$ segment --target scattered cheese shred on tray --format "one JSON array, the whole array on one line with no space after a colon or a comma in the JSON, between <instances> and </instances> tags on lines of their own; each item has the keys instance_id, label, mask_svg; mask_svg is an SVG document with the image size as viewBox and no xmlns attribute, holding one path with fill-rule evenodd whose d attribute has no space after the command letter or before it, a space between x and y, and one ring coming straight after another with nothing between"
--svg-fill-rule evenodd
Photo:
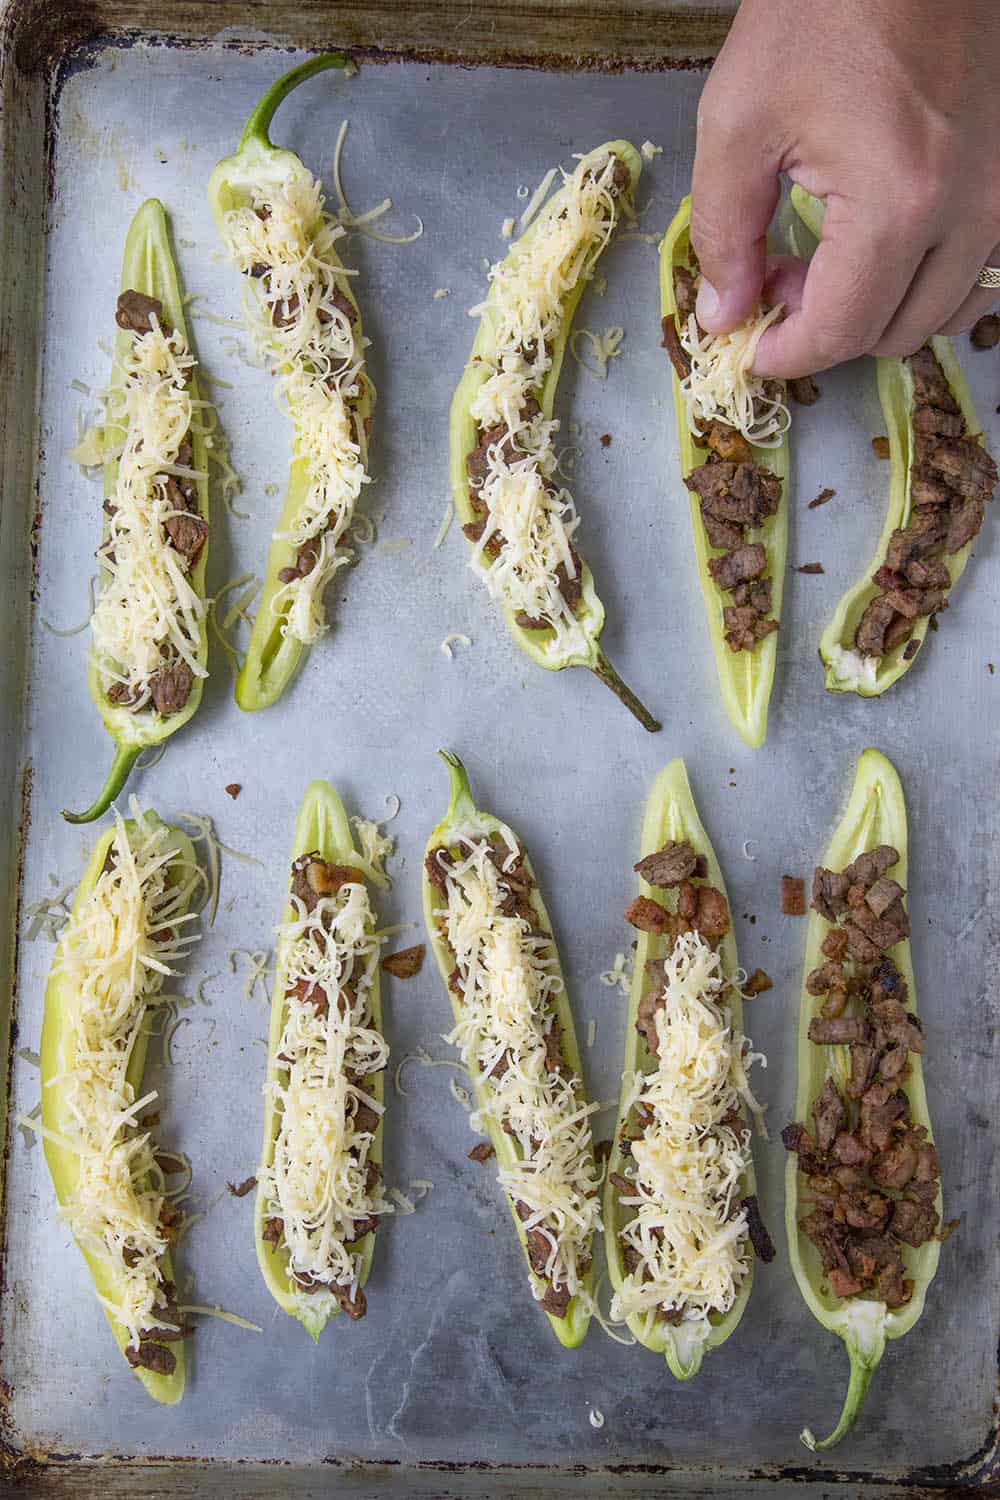
<instances>
[{"instance_id":1,"label":"scattered cheese shred on tray","mask_svg":"<svg viewBox=\"0 0 1000 1500\"><path fill-rule=\"evenodd\" d=\"M451 832L450 842L459 848L444 869L447 897L444 931L455 962L462 999L460 1019L446 1039L458 1047L469 1074L487 1089L488 1103L470 1116L473 1129L481 1129L484 1119L502 1127L516 1144L518 1161L498 1170L498 1181L518 1209L526 1230L539 1228L551 1247L543 1275L554 1285L567 1287L571 1297L581 1291L588 1267L592 1232L600 1227L598 1179L593 1153L590 1117L597 1108L583 1101L580 1080L566 1069L553 1067L550 1032L557 1022L553 1007L563 988L552 938L523 916L503 914L499 866L509 865L520 856L516 837L509 828L493 838L472 820ZM532 1281L536 1298L544 1294L544 1283L537 1275Z\"/></svg>"},{"instance_id":2,"label":"scattered cheese shred on tray","mask_svg":"<svg viewBox=\"0 0 1000 1500\"><path fill-rule=\"evenodd\" d=\"M453 646L460 645L469 649L473 644L470 636L457 632L453 632L446 636L440 644L440 650L449 660L454 658Z\"/></svg>"},{"instance_id":3,"label":"scattered cheese shred on tray","mask_svg":"<svg viewBox=\"0 0 1000 1500\"><path fill-rule=\"evenodd\" d=\"M358 834L362 859L376 879L388 885L391 881L385 871L385 861L393 854L395 847L395 839L390 835L382 833L380 823L356 815L351 821Z\"/></svg>"},{"instance_id":4,"label":"scattered cheese shred on tray","mask_svg":"<svg viewBox=\"0 0 1000 1500\"><path fill-rule=\"evenodd\" d=\"M641 144L640 151L643 158L646 162L652 162L657 155L663 154L663 147L654 145L651 141L647 139Z\"/></svg>"},{"instance_id":5,"label":"scattered cheese shred on tray","mask_svg":"<svg viewBox=\"0 0 1000 1500\"><path fill-rule=\"evenodd\" d=\"M760 338L783 314L783 304L769 309L759 308L754 317L730 333L715 335L701 331L693 312L679 328L680 342L690 361L690 374L680 382L690 430L697 436L702 426L716 419L739 431L752 445L763 448L778 447L791 422L784 384L750 373Z\"/></svg>"},{"instance_id":6,"label":"scattered cheese shred on tray","mask_svg":"<svg viewBox=\"0 0 1000 1500\"><path fill-rule=\"evenodd\" d=\"M151 1009L160 1004L163 985L198 937L189 924L197 919L189 909L198 874L184 868L168 827L153 821L130 800L131 831L116 811L116 829L104 870L63 931L53 970L65 995L67 1038L61 1058L62 1071L46 1082L58 1091L58 1128L42 1132L76 1155L79 1175L59 1211L83 1249L107 1263L113 1292L101 1300L137 1346L144 1331L166 1326L158 1311L166 1300L160 1261L169 1244L159 1216L164 1202L163 1180L149 1132L133 1128L158 1095L152 1090L138 1098L126 1075L129 1057Z\"/></svg>"},{"instance_id":7,"label":"scattered cheese shred on tray","mask_svg":"<svg viewBox=\"0 0 1000 1500\"><path fill-rule=\"evenodd\" d=\"M624 329L610 326L602 335L584 328L576 329L570 339L570 352L580 366L601 379L606 379L610 361L620 356L622 352L621 345L624 339Z\"/></svg>"},{"instance_id":8,"label":"scattered cheese shred on tray","mask_svg":"<svg viewBox=\"0 0 1000 1500\"><path fill-rule=\"evenodd\" d=\"M746 1068L757 1059L746 1036L734 1032L726 1004L727 982L718 953L693 932L680 935L663 965L665 1003L654 1011L659 1050L652 1070L633 1077L633 1103L643 1107L647 1122L631 1146L631 1164L624 1169L634 1191L620 1194L621 1209L631 1214L620 1234L621 1243L635 1254L636 1262L611 1303L613 1319L644 1315L653 1328L659 1311L682 1311L682 1325L693 1338L707 1338L712 1315L724 1315L732 1306L751 1265L746 1211L739 1208L740 1187L751 1162L749 1132L733 1127L742 1104L758 1116L761 1110L746 1081Z\"/></svg>"},{"instance_id":9,"label":"scattered cheese shred on tray","mask_svg":"<svg viewBox=\"0 0 1000 1500\"><path fill-rule=\"evenodd\" d=\"M364 1085L387 1066L389 1049L374 1024L371 997L381 944L366 884L356 879L320 899L311 912L294 896L295 916L279 929L279 966L286 988L278 1066L266 1088L280 1121L270 1163L258 1174L268 1216L282 1220L281 1243L289 1253L288 1275L302 1280L304 1305L315 1306L308 1288L322 1287L319 1296L353 1295L361 1268L357 1242L370 1231L372 1219L393 1210L382 1189L381 1173L370 1155L383 1107ZM316 1003L317 992L328 999L325 1007Z\"/></svg>"}]
</instances>

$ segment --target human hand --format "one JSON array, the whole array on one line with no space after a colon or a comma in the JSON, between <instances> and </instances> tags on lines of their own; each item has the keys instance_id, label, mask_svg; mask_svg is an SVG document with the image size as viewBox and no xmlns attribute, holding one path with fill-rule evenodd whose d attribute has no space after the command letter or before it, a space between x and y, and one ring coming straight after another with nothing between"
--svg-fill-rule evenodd
<instances>
[{"instance_id":1,"label":"human hand","mask_svg":"<svg viewBox=\"0 0 1000 1500\"><path fill-rule=\"evenodd\" d=\"M970 327L996 300L997 292L975 288L983 265L1000 265L1000 4L988 0L744 0L701 96L693 181L691 238L703 272L697 314L709 332L726 332L752 313L765 285L767 227L779 198L781 172L827 202L822 241L808 266L781 258L768 282L768 300L785 302L788 315L761 338L754 366L759 374L794 378L863 354L909 355L934 332L954 333Z\"/></svg>"}]
</instances>

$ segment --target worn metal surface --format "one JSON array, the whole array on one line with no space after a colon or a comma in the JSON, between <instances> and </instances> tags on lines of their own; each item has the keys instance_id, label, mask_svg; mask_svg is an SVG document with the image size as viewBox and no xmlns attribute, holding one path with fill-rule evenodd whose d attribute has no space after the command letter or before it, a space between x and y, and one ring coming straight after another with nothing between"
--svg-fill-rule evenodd
<instances>
[{"instance_id":1,"label":"worn metal surface","mask_svg":"<svg viewBox=\"0 0 1000 1500\"><path fill-rule=\"evenodd\" d=\"M174 1065L149 1072L163 1096L163 1141L190 1154L201 1210L179 1257L195 1301L221 1304L262 1324L263 1338L205 1319L192 1345L188 1394L172 1411L153 1405L117 1355L79 1255L56 1219L42 1152L10 1128L1 1363L10 1456L67 1455L25 1479L41 1492L266 1493L550 1494L569 1490L746 1494L812 1478L817 1495L976 1484L992 1430L997 1338L995 1011L997 822L995 805L976 794L997 781L997 538L988 525L951 610L905 682L879 703L827 699L815 650L823 620L869 554L880 526L887 472L868 448L880 422L869 365L822 377L823 401L796 414L790 566L821 559L825 576L790 575L769 741L758 753L744 749L722 714L697 584L659 329L656 247L639 238L606 255L607 295L586 294L577 326L626 328L625 352L603 384L569 362L558 404L575 457L583 542L608 608L607 651L667 726L648 737L591 677L545 674L516 652L467 563L458 527L434 550L447 495L447 404L475 330L465 311L482 295L483 260L503 253L500 225L551 164L614 135L664 147L644 173L642 231L662 232L689 178L699 73L580 75L409 62L316 77L281 109L274 135L327 172L339 121L350 119L344 182L355 209L391 193L401 229L423 216L425 236L406 248L351 241L380 401L368 506L379 535L330 598L335 625L279 708L241 716L219 651L200 714L132 788L167 818L189 809L214 816L221 838L259 858L259 867L225 860L219 920L196 952L183 990L206 995L173 1038ZM270 1303L253 1258L250 1199L234 1201L224 1187L254 1171L259 1143L266 1006L229 967L232 950L270 947L297 805L309 778L329 775L354 810L378 817L390 792L402 799L389 921L419 920L420 850L447 797L435 749L448 743L466 758L479 802L511 820L530 845L556 925L577 1018L592 1098L616 1098L625 1000L597 978L629 940L619 914L631 894L642 803L655 771L681 753L732 891L742 962L769 971L776 987L750 1007L747 1025L771 1062L759 1085L780 1128L794 1099L794 1030L804 924L780 915L779 875L809 872L846 797L857 752L872 742L895 759L910 797L914 954L928 1035L927 1084L941 1151L947 1215L962 1215L917 1329L885 1354L861 1427L833 1456L809 1456L796 1439L801 1425L832 1426L847 1377L846 1356L803 1307L782 1249L781 1145L758 1146L763 1204L782 1253L759 1273L743 1325L686 1388L651 1353L610 1343L596 1326L579 1352L561 1352L525 1290L522 1260L489 1170L465 1159L474 1139L444 1070L410 1066L388 1098L387 1179L436 1184L417 1212L381 1229L364 1323L333 1322L317 1347ZM16 829L20 777L32 767L31 824L20 887L13 840L7 891L29 904L77 878L94 833L66 826L57 810L91 800L110 753L83 683L87 637L51 634L84 618L100 495L67 458L86 399L69 382L104 383L122 238L135 206L155 192L170 210L186 287L217 315L237 317L240 287L217 256L204 185L263 88L293 58L274 50L138 45L91 48L65 79L50 115L52 185L47 211L39 141L43 83L20 78L5 111L21 168L14 214L4 215L3 351L23 381L5 381L0 562L5 581L3 829ZM261 567L284 481L288 434L263 372L226 353L241 330L198 319L193 332L207 372L233 384L217 392L251 520L216 515L209 587ZM432 967L388 992L387 1029L396 1060L422 1045L444 1058L447 1002ZM37 1048L49 944L22 942L13 1001L18 1047ZM988 434L998 440L996 359L974 354L966 362ZM38 1101L37 1071L19 1056L12 1071L15 1113ZM36 446L39 514L38 601L28 596ZM36 445L31 370L36 337L43 369ZM453 630L473 640L448 662L438 645ZM159 1462L94 1470L79 1457ZM838 497L817 512L805 505L826 484Z\"/></svg>"}]
</instances>

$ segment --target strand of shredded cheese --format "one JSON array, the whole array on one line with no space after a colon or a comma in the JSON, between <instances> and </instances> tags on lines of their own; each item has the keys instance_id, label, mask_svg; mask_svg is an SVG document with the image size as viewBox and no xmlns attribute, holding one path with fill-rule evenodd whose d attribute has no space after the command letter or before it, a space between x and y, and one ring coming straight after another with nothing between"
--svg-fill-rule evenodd
<instances>
[{"instance_id":1,"label":"strand of shredded cheese","mask_svg":"<svg viewBox=\"0 0 1000 1500\"><path fill-rule=\"evenodd\" d=\"M317 554L313 569L278 588L270 604L285 633L310 644L327 630L322 594L333 575L353 560L353 552L342 544L368 476L366 469L366 437L357 406L364 389L364 339L356 336L340 290L346 273L333 248L346 231L325 209L319 183L304 166L278 183L255 188L248 203L225 214L223 234L228 254L245 276L244 311L257 351L276 374L276 394L292 417L294 463L303 466L308 480L288 530L274 534L297 549L314 540ZM281 327L272 316L275 307L282 308Z\"/></svg>"},{"instance_id":2,"label":"strand of shredded cheese","mask_svg":"<svg viewBox=\"0 0 1000 1500\"><path fill-rule=\"evenodd\" d=\"M710 334L701 330L693 313L679 329L680 342L690 361L690 374L680 382L690 431L698 437L702 425L718 419L741 433L752 445L763 448L778 447L792 422L783 384L750 373L762 333L783 315L783 304L769 309L759 307L753 317L728 334Z\"/></svg>"},{"instance_id":3,"label":"strand of shredded cheese","mask_svg":"<svg viewBox=\"0 0 1000 1500\"><path fill-rule=\"evenodd\" d=\"M632 1213L619 1238L639 1258L612 1302L613 1319L644 1315L652 1329L660 1312L681 1312L689 1336L707 1338L711 1317L726 1314L750 1268L746 1212L738 1207L739 1188L752 1162L748 1136L721 1122L742 1103L759 1110L746 1085L746 1069L756 1058L746 1037L735 1031L725 1007L728 984L718 953L693 932L680 935L663 965L665 1004L654 1012L659 1051L653 1070L634 1074L631 1103L641 1105L650 1118L631 1147L633 1194L620 1197L621 1206Z\"/></svg>"},{"instance_id":4,"label":"strand of shredded cheese","mask_svg":"<svg viewBox=\"0 0 1000 1500\"><path fill-rule=\"evenodd\" d=\"M357 1082L386 1068L389 1048L373 1023L371 996L381 944L365 884L353 881L319 902L310 914L301 908L294 919L280 928L280 970L290 991L301 981L328 996L327 1014L320 1015L311 1000L293 992L284 996L285 1020L278 1051L282 1063L268 1090L280 1120L271 1163L260 1175L269 1214L283 1220L283 1242L289 1253L289 1272L328 1286L354 1287L359 1271L358 1251L347 1248L356 1237L355 1224L393 1210L379 1183L368 1184L369 1155L375 1134L357 1128L356 1112L362 1102L381 1116L384 1107ZM315 1306L314 1295L304 1291L295 1294Z\"/></svg>"},{"instance_id":5,"label":"strand of shredded cheese","mask_svg":"<svg viewBox=\"0 0 1000 1500\"><path fill-rule=\"evenodd\" d=\"M537 932L522 917L502 915L501 876L489 855L492 848L484 828L471 824L452 831L453 842L466 841L470 850L445 868L447 890L446 937L459 972L462 992L462 1018L445 1039L458 1046L469 1074L489 1091L489 1103L470 1117L475 1130L488 1120L504 1127L518 1148L517 1164L498 1170L498 1180L513 1201L525 1203L531 1211L524 1229L540 1228L552 1246L544 1276L575 1295L581 1290L590 1259L591 1236L600 1226L597 1170L594 1162L590 1118L598 1106L584 1103L579 1077L548 1070L545 1039L553 1016L553 1003L563 988L551 937ZM502 830L513 860L518 844L511 830ZM508 1066L500 1076L491 1074L506 1056ZM535 1296L540 1299L545 1289L534 1283Z\"/></svg>"},{"instance_id":6,"label":"strand of shredded cheese","mask_svg":"<svg viewBox=\"0 0 1000 1500\"><path fill-rule=\"evenodd\" d=\"M542 622L552 632L540 649L553 660L586 650L586 636L559 590L559 567L573 580L579 571L570 545L580 523L571 493L555 481L558 461L553 442L560 425L534 409L534 399L551 369L554 350L561 333L566 303L581 281L588 278L616 226L622 206L611 191L615 157L599 159L593 153L581 159L571 175L565 174L562 188L539 213L531 230L489 269L490 292L487 300L470 310L471 315L482 316L490 334L489 354L480 356L490 368L469 409L481 432L502 425L510 435L507 441L492 444L480 494L488 507L483 534L473 553L472 566L482 576L490 593L512 611ZM495 535L505 542L496 559L489 558L489 544Z\"/></svg>"},{"instance_id":7,"label":"strand of shredded cheese","mask_svg":"<svg viewBox=\"0 0 1000 1500\"><path fill-rule=\"evenodd\" d=\"M137 1099L126 1075L130 1058L150 1008L159 1004L164 981L197 938L187 925L196 919L187 909L198 877L183 870L168 827L149 819L132 798L129 807L134 826L130 832L117 812L111 862L63 931L54 967L65 993L67 1038L63 1072L46 1080L46 1087L59 1087L61 1112L54 1138L78 1158L78 1179L59 1210L83 1249L108 1263L115 1294L104 1303L137 1345L143 1331L165 1325L156 1312L163 1280L159 1262L168 1245L158 1220L164 1199L163 1175L154 1158L154 1142L136 1121L157 1097L154 1090Z\"/></svg>"},{"instance_id":8,"label":"strand of shredded cheese","mask_svg":"<svg viewBox=\"0 0 1000 1500\"><path fill-rule=\"evenodd\" d=\"M210 421L210 404L192 401L189 384L196 363L181 332L161 330L153 317L150 332L131 336L119 365L121 384L105 393L106 435L118 431L121 445L105 448L104 457L117 459L117 474L101 561L100 591L91 619L93 647L103 688L118 682L129 687L133 712L150 705L149 679L171 658L186 663L196 677L207 676L198 658L206 605L191 584L184 557L170 543L164 524L178 512L165 493L167 474L198 478L205 476L176 464L177 452L192 426Z\"/></svg>"}]
</instances>

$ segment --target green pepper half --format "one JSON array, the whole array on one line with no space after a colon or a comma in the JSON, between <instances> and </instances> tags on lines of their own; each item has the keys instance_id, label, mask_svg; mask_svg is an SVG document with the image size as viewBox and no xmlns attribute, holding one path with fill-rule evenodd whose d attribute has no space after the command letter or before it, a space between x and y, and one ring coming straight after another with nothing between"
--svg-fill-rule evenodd
<instances>
[{"instance_id":1,"label":"green pepper half","mask_svg":"<svg viewBox=\"0 0 1000 1500\"><path fill-rule=\"evenodd\" d=\"M849 670L845 674L840 652L855 652L855 634L866 608L879 593L871 578L884 561L893 530L905 528L910 518L914 436L912 426L913 383L908 361L895 358L876 359L878 392L890 448L891 471L887 517L871 563L857 582L842 597L820 640L819 653L825 669L825 687L832 692L854 692L863 697L877 697L909 670L919 651L904 655L910 642L924 643L931 617L919 616L909 637L879 657L872 682ZM982 437L982 430L966 380L949 338L937 335L927 341L941 367L952 394L960 408L970 437ZM792 202L800 217L817 238L821 235L824 203L796 186L792 188ZM957 552L942 558L954 586L966 568L976 538Z\"/></svg>"},{"instance_id":2,"label":"green pepper half","mask_svg":"<svg viewBox=\"0 0 1000 1500\"><path fill-rule=\"evenodd\" d=\"M733 652L724 639L724 595L708 570L708 559L723 556L723 551L712 547L705 530L697 495L688 491L694 547L721 692L728 716L745 742L754 749L763 744L766 736L768 708L774 679L779 631L771 633L751 651ZM787 433L776 448L752 447L753 461L769 468L783 481L783 502L753 537L764 545L767 556L767 573L772 581L772 614L780 619L787 548L788 496L790 461ZM660 246L661 315L665 318L677 315L673 275L675 266L688 264L691 201L689 196L683 200ZM698 443L689 428L679 379L675 371L671 372L682 476L686 476L709 459L709 450Z\"/></svg>"},{"instance_id":3,"label":"green pepper half","mask_svg":"<svg viewBox=\"0 0 1000 1500\"><path fill-rule=\"evenodd\" d=\"M166 740L191 719L201 702L204 678L195 675L186 705L178 713L164 716L150 708L135 712L109 701L102 685L96 653L91 649L88 666L88 690L118 751L101 792L91 807L79 815L64 810L62 816L71 823L87 823L100 817L121 792L141 751ZM183 294L171 244L168 220L162 204L154 198L143 202L130 225L125 245L120 291L134 290L161 301L166 318L191 348ZM203 476L195 481L198 499L198 513L207 524L210 520L206 443L198 421L190 429L194 468ZM112 402L124 389L123 360L133 336L125 330L117 331L111 383ZM209 536L188 576L193 590L204 600ZM118 458L109 458L104 465L103 493L106 500L112 500L117 488ZM208 652L206 615L201 622L197 661L205 669ZM105 441L113 448L125 440L124 428L109 422ZM200 399L196 373L192 372L189 389L193 403Z\"/></svg>"},{"instance_id":4,"label":"green pepper half","mask_svg":"<svg viewBox=\"0 0 1000 1500\"><path fill-rule=\"evenodd\" d=\"M40 1058L42 1126L57 1136L62 1132L65 1116L66 1089L62 1079L75 1052L75 1030L71 1021L73 1006L69 979L53 968L46 987ZM65 1204L74 1194L79 1174L79 1159L75 1152L60 1145L51 1135L44 1136L44 1152L59 1204ZM185 1360L183 1339L170 1344L176 1363L171 1375L163 1375L138 1366L134 1371L152 1397L163 1404L176 1404L182 1397L185 1384ZM78 917L98 882L117 830L112 827L99 838L79 885L73 907L73 918ZM114 1302L119 1283L118 1268L106 1257L96 1256L80 1247L99 1296ZM175 884L189 878L197 864L193 846L185 834L176 828L170 828L171 844L177 859L167 878ZM135 1098L140 1096L148 1043L148 1030L139 1028L125 1073ZM129 1344L129 1332L104 1308L120 1351ZM160 1259L165 1280L174 1279L169 1252ZM153 811L144 814L152 826L162 822ZM130 820L123 825L130 836L136 825Z\"/></svg>"},{"instance_id":5,"label":"green pepper half","mask_svg":"<svg viewBox=\"0 0 1000 1500\"><path fill-rule=\"evenodd\" d=\"M446 987L456 964L440 922L447 910L446 899L428 877L426 856L441 846L452 849L460 836L467 836L471 825L486 838L497 832L510 841L521 843L507 824L477 808L472 798L467 773L459 757L446 750L439 751L448 766L451 799L444 817L433 830L426 847L422 892L424 918L428 939ZM565 1317L546 1314L560 1343L569 1349L580 1345L587 1333L591 1315L592 1271L584 1279L585 1294L571 1297ZM583 1072L572 1012L564 982L553 1003L561 1029L562 1052L565 1063L582 1082ZM499 1168L511 1168L520 1160L517 1144L494 1119L487 1116L487 1127ZM530 859L525 855L525 867L532 877L531 903L537 913L540 930L553 934L552 924L545 907ZM529 1262L525 1231L508 1196L508 1205L528 1266L532 1287L544 1288L544 1283L536 1276ZM492 1097L490 1087L477 1079L471 1080L478 1110L486 1110ZM448 988L448 993L456 1023L461 1019L462 1001ZM563 977L554 935L552 949L555 972Z\"/></svg>"},{"instance_id":6,"label":"green pepper half","mask_svg":"<svg viewBox=\"0 0 1000 1500\"><path fill-rule=\"evenodd\" d=\"M610 1278L616 1291L620 1291L626 1276L619 1235L630 1213L621 1207L611 1174L621 1172L626 1159L620 1142L629 1117L628 1103L632 1078L637 1071L649 1071L653 1064L636 1031L638 1008L642 998L656 987L646 965L664 959L669 951L669 938L639 930L634 956L623 1065L622 1091L604 1193L605 1250ZM687 842L708 861L707 881L721 892L729 903L721 868L696 808L683 759L677 758L668 764L655 781L647 803L641 835L641 858L662 848L667 841ZM681 1329L660 1321L648 1332L644 1317L634 1314L627 1323L638 1341L655 1353L663 1354L674 1377L687 1381L699 1371L705 1352L722 1344L738 1326L752 1288L753 1260L730 1311L713 1320L710 1335L702 1342L683 1337ZM732 925L718 948L726 976L735 976L739 964ZM728 1004L734 1032L742 1032L743 1018L741 993L734 983ZM741 1183L740 1198L757 1192L752 1162ZM640 880L640 894L657 900L664 894Z\"/></svg>"},{"instance_id":7,"label":"green pepper half","mask_svg":"<svg viewBox=\"0 0 1000 1500\"><path fill-rule=\"evenodd\" d=\"M843 1339L850 1359L850 1382L840 1419L829 1437L818 1441L807 1427L800 1436L809 1449L830 1448L840 1440L855 1423L887 1339L897 1339L911 1329L922 1313L928 1288L937 1268L941 1244L935 1237L918 1248L904 1247L905 1266L913 1285L912 1298L902 1309L890 1310L881 1300L836 1297L826 1282L817 1249L799 1227L800 1190L805 1191L807 1179L798 1171L798 1157L790 1153L786 1165L786 1224L792 1268L805 1301L820 1324ZM848 806L827 850L824 865L841 871L861 854L883 843L899 851L899 861L890 873L905 889L907 882L907 820L903 790L896 770L879 751L867 748L860 757ZM802 985L800 1009L796 1119L804 1120L830 1072L842 1091L850 1075L849 1049L845 1046L824 1047L809 1040L808 1029L818 1003ZM933 1139L924 1084L921 1054L911 1053L909 1076L903 1084L914 1125L925 1127L929 1141ZM825 961L820 947L831 926L814 910L809 915L804 975ZM908 941L904 940L888 954L907 983L910 1011L917 1012L916 987ZM940 1218L942 1206L940 1187L936 1207Z\"/></svg>"},{"instance_id":8,"label":"green pepper half","mask_svg":"<svg viewBox=\"0 0 1000 1500\"><path fill-rule=\"evenodd\" d=\"M357 851L346 812L336 790L326 781L316 780L307 788L296 824L291 863L303 854L317 852L326 863L356 866L368 882L385 887L385 877L371 867ZM254 1230L257 1258L266 1285L280 1308L299 1320L315 1342L330 1318L341 1310L331 1298L297 1295L288 1273L288 1250L265 1241L263 1235L268 1209L265 1187L259 1184L255 1200ZM270 1169L282 1121L273 1101L273 1087L279 1068L278 1054L286 1019L286 982L287 946L284 942L278 946L270 1020L262 1153L258 1181L262 1185L265 1172ZM370 1273L376 1240L374 1231L358 1242L359 1286L364 1287ZM376 964L369 993L373 1028L382 1032L379 968ZM381 1071L364 1079L364 1091L382 1103L384 1098L384 1075ZM369 1159L381 1165L383 1126L381 1115L369 1152ZM289 898L284 910L283 923L294 922L296 914Z\"/></svg>"},{"instance_id":9,"label":"green pepper half","mask_svg":"<svg viewBox=\"0 0 1000 1500\"><path fill-rule=\"evenodd\" d=\"M548 670L558 671L568 667L586 667L604 682L646 729L654 733L662 727L621 679L598 644L606 615L587 562L581 558L580 577L582 597L576 620L587 640L586 650L554 658L544 650L552 631L527 630L517 624L512 610L504 609L506 624L515 640L531 659ZM478 519L471 505L466 460L478 442L477 424L470 410L478 390L490 377L495 346L494 328L487 305L464 373L453 396L450 417L450 471L454 507L463 526ZM576 308L587 283L582 277L564 302L562 327L552 350L552 362L538 398L545 419L551 419L558 384ZM618 139L595 149L590 155L615 154L627 165L631 177L630 200L633 196L643 167L640 155L629 142ZM540 216L524 233L517 245L528 243L539 232ZM544 207L547 215L558 202L565 188L556 193Z\"/></svg>"},{"instance_id":10,"label":"green pepper half","mask_svg":"<svg viewBox=\"0 0 1000 1500\"><path fill-rule=\"evenodd\" d=\"M272 607L282 585L278 575L284 569L296 565L296 551L288 534L310 485L310 472L307 457L293 450L283 512L269 551L266 573L245 660L236 682L235 697L240 708L251 711L271 706L282 696L303 660L308 646L285 630L287 610ZM255 190L276 187L309 173L297 154L271 144L268 131L279 104L300 84L322 70L347 67L348 58L335 54L320 54L286 73L268 89L247 120L235 154L220 161L210 177L208 197L218 230L223 233L225 214L249 203ZM355 405L357 435L363 463L367 464L366 422L375 409L375 388L366 370L363 390ZM343 268L333 249L328 253L337 289L348 299L358 316L353 325L358 341L363 337L360 310L354 294L351 277L339 273Z\"/></svg>"}]
</instances>

